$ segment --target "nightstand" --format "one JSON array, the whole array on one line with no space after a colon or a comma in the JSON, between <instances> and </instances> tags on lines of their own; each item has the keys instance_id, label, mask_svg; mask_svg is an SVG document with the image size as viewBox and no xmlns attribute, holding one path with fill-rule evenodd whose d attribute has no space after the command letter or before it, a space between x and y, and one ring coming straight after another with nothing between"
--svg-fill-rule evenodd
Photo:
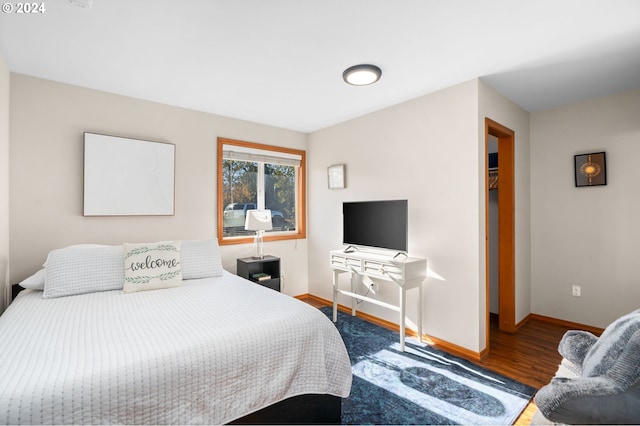
<instances>
[{"instance_id":1,"label":"nightstand","mask_svg":"<svg viewBox=\"0 0 640 426\"><path fill-rule=\"evenodd\" d=\"M261 259L259 259L252 257L241 258L237 259L237 275L259 284L277 291L280 291L280 258L274 256L266 255ZM258 274L263 274L265 278L260 278Z\"/></svg>"}]
</instances>

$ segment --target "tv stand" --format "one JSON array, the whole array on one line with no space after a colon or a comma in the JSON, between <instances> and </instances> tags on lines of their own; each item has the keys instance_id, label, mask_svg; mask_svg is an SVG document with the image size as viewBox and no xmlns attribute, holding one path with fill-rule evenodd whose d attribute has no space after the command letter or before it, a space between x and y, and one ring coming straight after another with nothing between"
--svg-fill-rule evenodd
<instances>
[{"instance_id":1,"label":"tv stand","mask_svg":"<svg viewBox=\"0 0 640 426\"><path fill-rule=\"evenodd\" d=\"M333 272L333 321L337 322L337 303L338 293L351 297L351 305L352 315L356 316L356 305L355 300L362 300L399 312L400 348L404 352L405 340L406 290L418 287L418 335L422 340L422 284L426 277L426 259L406 256L400 258L376 253L358 252L345 252L345 250L335 250L330 252L330 266ZM398 306L355 293L365 276L371 278L395 283L399 289L399 302ZM351 274L350 291L339 289L339 275L346 272Z\"/></svg>"}]
</instances>

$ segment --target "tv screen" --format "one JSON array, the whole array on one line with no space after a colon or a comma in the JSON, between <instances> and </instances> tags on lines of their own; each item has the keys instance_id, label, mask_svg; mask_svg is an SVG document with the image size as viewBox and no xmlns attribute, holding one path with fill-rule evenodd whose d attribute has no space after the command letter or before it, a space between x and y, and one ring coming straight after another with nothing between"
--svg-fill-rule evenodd
<instances>
[{"instance_id":1,"label":"tv screen","mask_svg":"<svg viewBox=\"0 0 640 426\"><path fill-rule=\"evenodd\" d=\"M408 244L408 200L385 200L377 201L343 202L343 244L348 245L374 247L406 252Z\"/></svg>"}]
</instances>

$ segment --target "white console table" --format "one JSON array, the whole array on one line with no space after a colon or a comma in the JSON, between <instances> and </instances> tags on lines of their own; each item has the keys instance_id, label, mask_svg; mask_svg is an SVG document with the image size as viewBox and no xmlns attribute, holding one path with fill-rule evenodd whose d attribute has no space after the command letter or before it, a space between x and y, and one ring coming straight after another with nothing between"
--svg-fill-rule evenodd
<instances>
[{"instance_id":1,"label":"white console table","mask_svg":"<svg viewBox=\"0 0 640 426\"><path fill-rule=\"evenodd\" d=\"M361 251L347 252L343 250L335 250L330 252L330 266L333 272L333 321L337 323L337 298L339 293L351 297L352 316L356 316L356 306L355 299L362 300L399 312L400 346L404 352L405 336L405 322L406 290L418 287L418 336L422 340L422 284L426 277L426 259L400 255L393 258L388 255ZM393 282L399 286L399 305L397 306L355 293L364 276L376 279ZM351 273L350 291L339 290L339 275L346 272Z\"/></svg>"}]
</instances>

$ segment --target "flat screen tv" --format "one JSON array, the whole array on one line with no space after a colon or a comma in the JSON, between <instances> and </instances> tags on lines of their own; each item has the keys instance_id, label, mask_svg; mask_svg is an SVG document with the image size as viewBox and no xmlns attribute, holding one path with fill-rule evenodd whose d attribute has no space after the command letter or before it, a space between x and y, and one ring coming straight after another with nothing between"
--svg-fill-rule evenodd
<instances>
[{"instance_id":1,"label":"flat screen tv","mask_svg":"<svg viewBox=\"0 0 640 426\"><path fill-rule=\"evenodd\" d=\"M380 201L343 202L343 244L348 245L380 248L406 252L408 248L408 200L383 200Z\"/></svg>"}]
</instances>

